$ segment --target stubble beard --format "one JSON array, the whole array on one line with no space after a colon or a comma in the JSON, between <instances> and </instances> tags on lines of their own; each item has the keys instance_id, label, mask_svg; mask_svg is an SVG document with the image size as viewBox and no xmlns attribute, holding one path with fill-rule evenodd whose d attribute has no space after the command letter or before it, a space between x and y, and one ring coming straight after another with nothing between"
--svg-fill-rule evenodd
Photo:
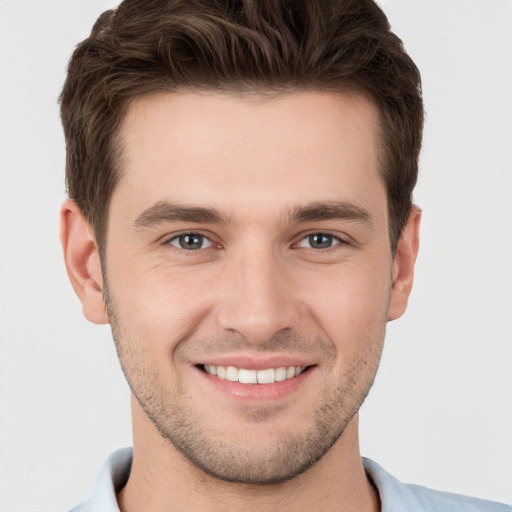
<instances>
[{"instance_id":1,"label":"stubble beard","mask_svg":"<svg viewBox=\"0 0 512 512\"><path fill-rule=\"evenodd\" d=\"M357 360L346 370L340 386L324 389L312 414L312 425L301 432L295 432L285 439L281 438L262 448L261 443L248 444L241 435L239 440L233 440L228 443L215 436L187 406L187 400L184 389L173 389L174 399L169 401L169 392L163 386L157 370L151 367L143 368L143 352L136 340L128 340L129 336L122 330L115 307L106 287L104 292L114 340L122 369L132 392L147 416L161 435L196 468L213 477L226 482L257 485L277 484L292 479L308 470L328 452L342 435L349 422L359 410L373 383L380 359L385 331L383 326L380 343L366 339L359 340L371 348ZM252 410L252 422L264 424L267 410ZM361 374L368 376L361 382ZM309 344L316 343L310 339Z\"/></svg>"}]
</instances>

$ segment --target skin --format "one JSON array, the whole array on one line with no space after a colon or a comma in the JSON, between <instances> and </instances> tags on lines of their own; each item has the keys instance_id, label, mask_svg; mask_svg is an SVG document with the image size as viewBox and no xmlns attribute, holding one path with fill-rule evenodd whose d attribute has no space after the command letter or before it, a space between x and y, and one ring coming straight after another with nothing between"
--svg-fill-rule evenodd
<instances>
[{"instance_id":1,"label":"skin","mask_svg":"<svg viewBox=\"0 0 512 512\"><path fill-rule=\"evenodd\" d=\"M269 97L242 98L219 94L169 93L138 99L130 107L121 130L124 146L123 175L110 206L103 276L93 231L70 199L62 208L62 238L68 273L88 319L98 323L110 322L122 366L133 393L134 460L130 479L118 497L121 510L237 510L379 510L379 497L364 475L359 453L357 412L372 384L378 366L387 322L403 315L411 288L418 243L420 212L414 208L393 256L390 251L386 191L378 170L378 114L373 104L362 96L305 92ZM201 370L204 363L259 369L294 364L308 368L300 377L284 383L246 386L220 381ZM182 245L186 234L198 236L198 250Z\"/></svg>"}]
</instances>

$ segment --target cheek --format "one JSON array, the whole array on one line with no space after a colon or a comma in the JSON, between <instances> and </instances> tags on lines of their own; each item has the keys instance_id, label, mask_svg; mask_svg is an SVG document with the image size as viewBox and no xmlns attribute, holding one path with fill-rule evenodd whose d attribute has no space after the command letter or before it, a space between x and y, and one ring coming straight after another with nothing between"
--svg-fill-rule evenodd
<instances>
[{"instance_id":1,"label":"cheek","mask_svg":"<svg viewBox=\"0 0 512 512\"><path fill-rule=\"evenodd\" d=\"M387 320L387 307L389 298L390 278L386 269L370 266L347 266L330 272L323 282L317 279L316 286L312 287L306 302L310 313L328 337L340 348L346 349L351 344L358 340L364 339L372 341L380 338Z\"/></svg>"},{"instance_id":2,"label":"cheek","mask_svg":"<svg viewBox=\"0 0 512 512\"><path fill-rule=\"evenodd\" d=\"M123 333L135 342L150 348L158 348L159 353L163 350L170 352L179 341L193 331L208 308L207 303L207 295L204 291L205 283L203 277L189 272L185 274L167 269L154 267L137 274L132 274L129 280L118 273L112 281L118 286L112 286L116 311L123 329Z\"/></svg>"}]
</instances>

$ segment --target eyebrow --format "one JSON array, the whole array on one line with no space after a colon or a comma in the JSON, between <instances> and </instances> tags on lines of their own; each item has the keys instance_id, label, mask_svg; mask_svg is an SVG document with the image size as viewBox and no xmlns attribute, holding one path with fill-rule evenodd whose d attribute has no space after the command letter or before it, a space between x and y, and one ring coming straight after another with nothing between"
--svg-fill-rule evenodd
<instances>
[{"instance_id":1,"label":"eyebrow","mask_svg":"<svg viewBox=\"0 0 512 512\"><path fill-rule=\"evenodd\" d=\"M169 222L190 222L204 224L230 224L230 219L214 208L184 205L180 205L166 201L160 201L142 212L134 221L134 227L139 229L153 227ZM345 220L373 224L373 218L367 210L353 203L341 202L316 202L306 205L299 205L288 213L287 217L289 223L314 222L328 220Z\"/></svg>"},{"instance_id":2,"label":"eyebrow","mask_svg":"<svg viewBox=\"0 0 512 512\"><path fill-rule=\"evenodd\" d=\"M341 202L317 202L310 204L296 207L291 213L289 217L291 222L313 222L327 220L344 220L360 222L367 224L373 224L373 218L369 211L358 205L353 203Z\"/></svg>"},{"instance_id":3,"label":"eyebrow","mask_svg":"<svg viewBox=\"0 0 512 512\"><path fill-rule=\"evenodd\" d=\"M212 208L182 205L179 205L165 201L160 201L142 212L134 221L134 228L142 228L153 227L164 223L176 221L201 223L224 224L228 224L228 219L217 210Z\"/></svg>"}]
</instances>

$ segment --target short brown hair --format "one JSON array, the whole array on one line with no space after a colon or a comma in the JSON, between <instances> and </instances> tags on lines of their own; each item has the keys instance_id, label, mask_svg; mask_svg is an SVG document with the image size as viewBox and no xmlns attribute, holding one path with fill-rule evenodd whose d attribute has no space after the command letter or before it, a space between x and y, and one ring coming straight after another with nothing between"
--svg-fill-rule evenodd
<instances>
[{"instance_id":1,"label":"short brown hair","mask_svg":"<svg viewBox=\"0 0 512 512\"><path fill-rule=\"evenodd\" d=\"M67 78L61 96L61 112L67 147L66 176L68 192L93 227L100 249L105 241L109 202L121 174L121 150L117 135L128 106L134 98L158 92L182 90L206 90L242 93L266 92L281 93L303 90L364 93L372 99L379 109L382 153L381 172L387 188L390 238L393 251L411 210L413 189L416 183L423 124L423 107L419 71L404 49L401 41L391 30L386 16L373 0L124 0L116 10L107 11L100 16L89 37L78 45L70 60Z\"/></svg>"}]
</instances>

